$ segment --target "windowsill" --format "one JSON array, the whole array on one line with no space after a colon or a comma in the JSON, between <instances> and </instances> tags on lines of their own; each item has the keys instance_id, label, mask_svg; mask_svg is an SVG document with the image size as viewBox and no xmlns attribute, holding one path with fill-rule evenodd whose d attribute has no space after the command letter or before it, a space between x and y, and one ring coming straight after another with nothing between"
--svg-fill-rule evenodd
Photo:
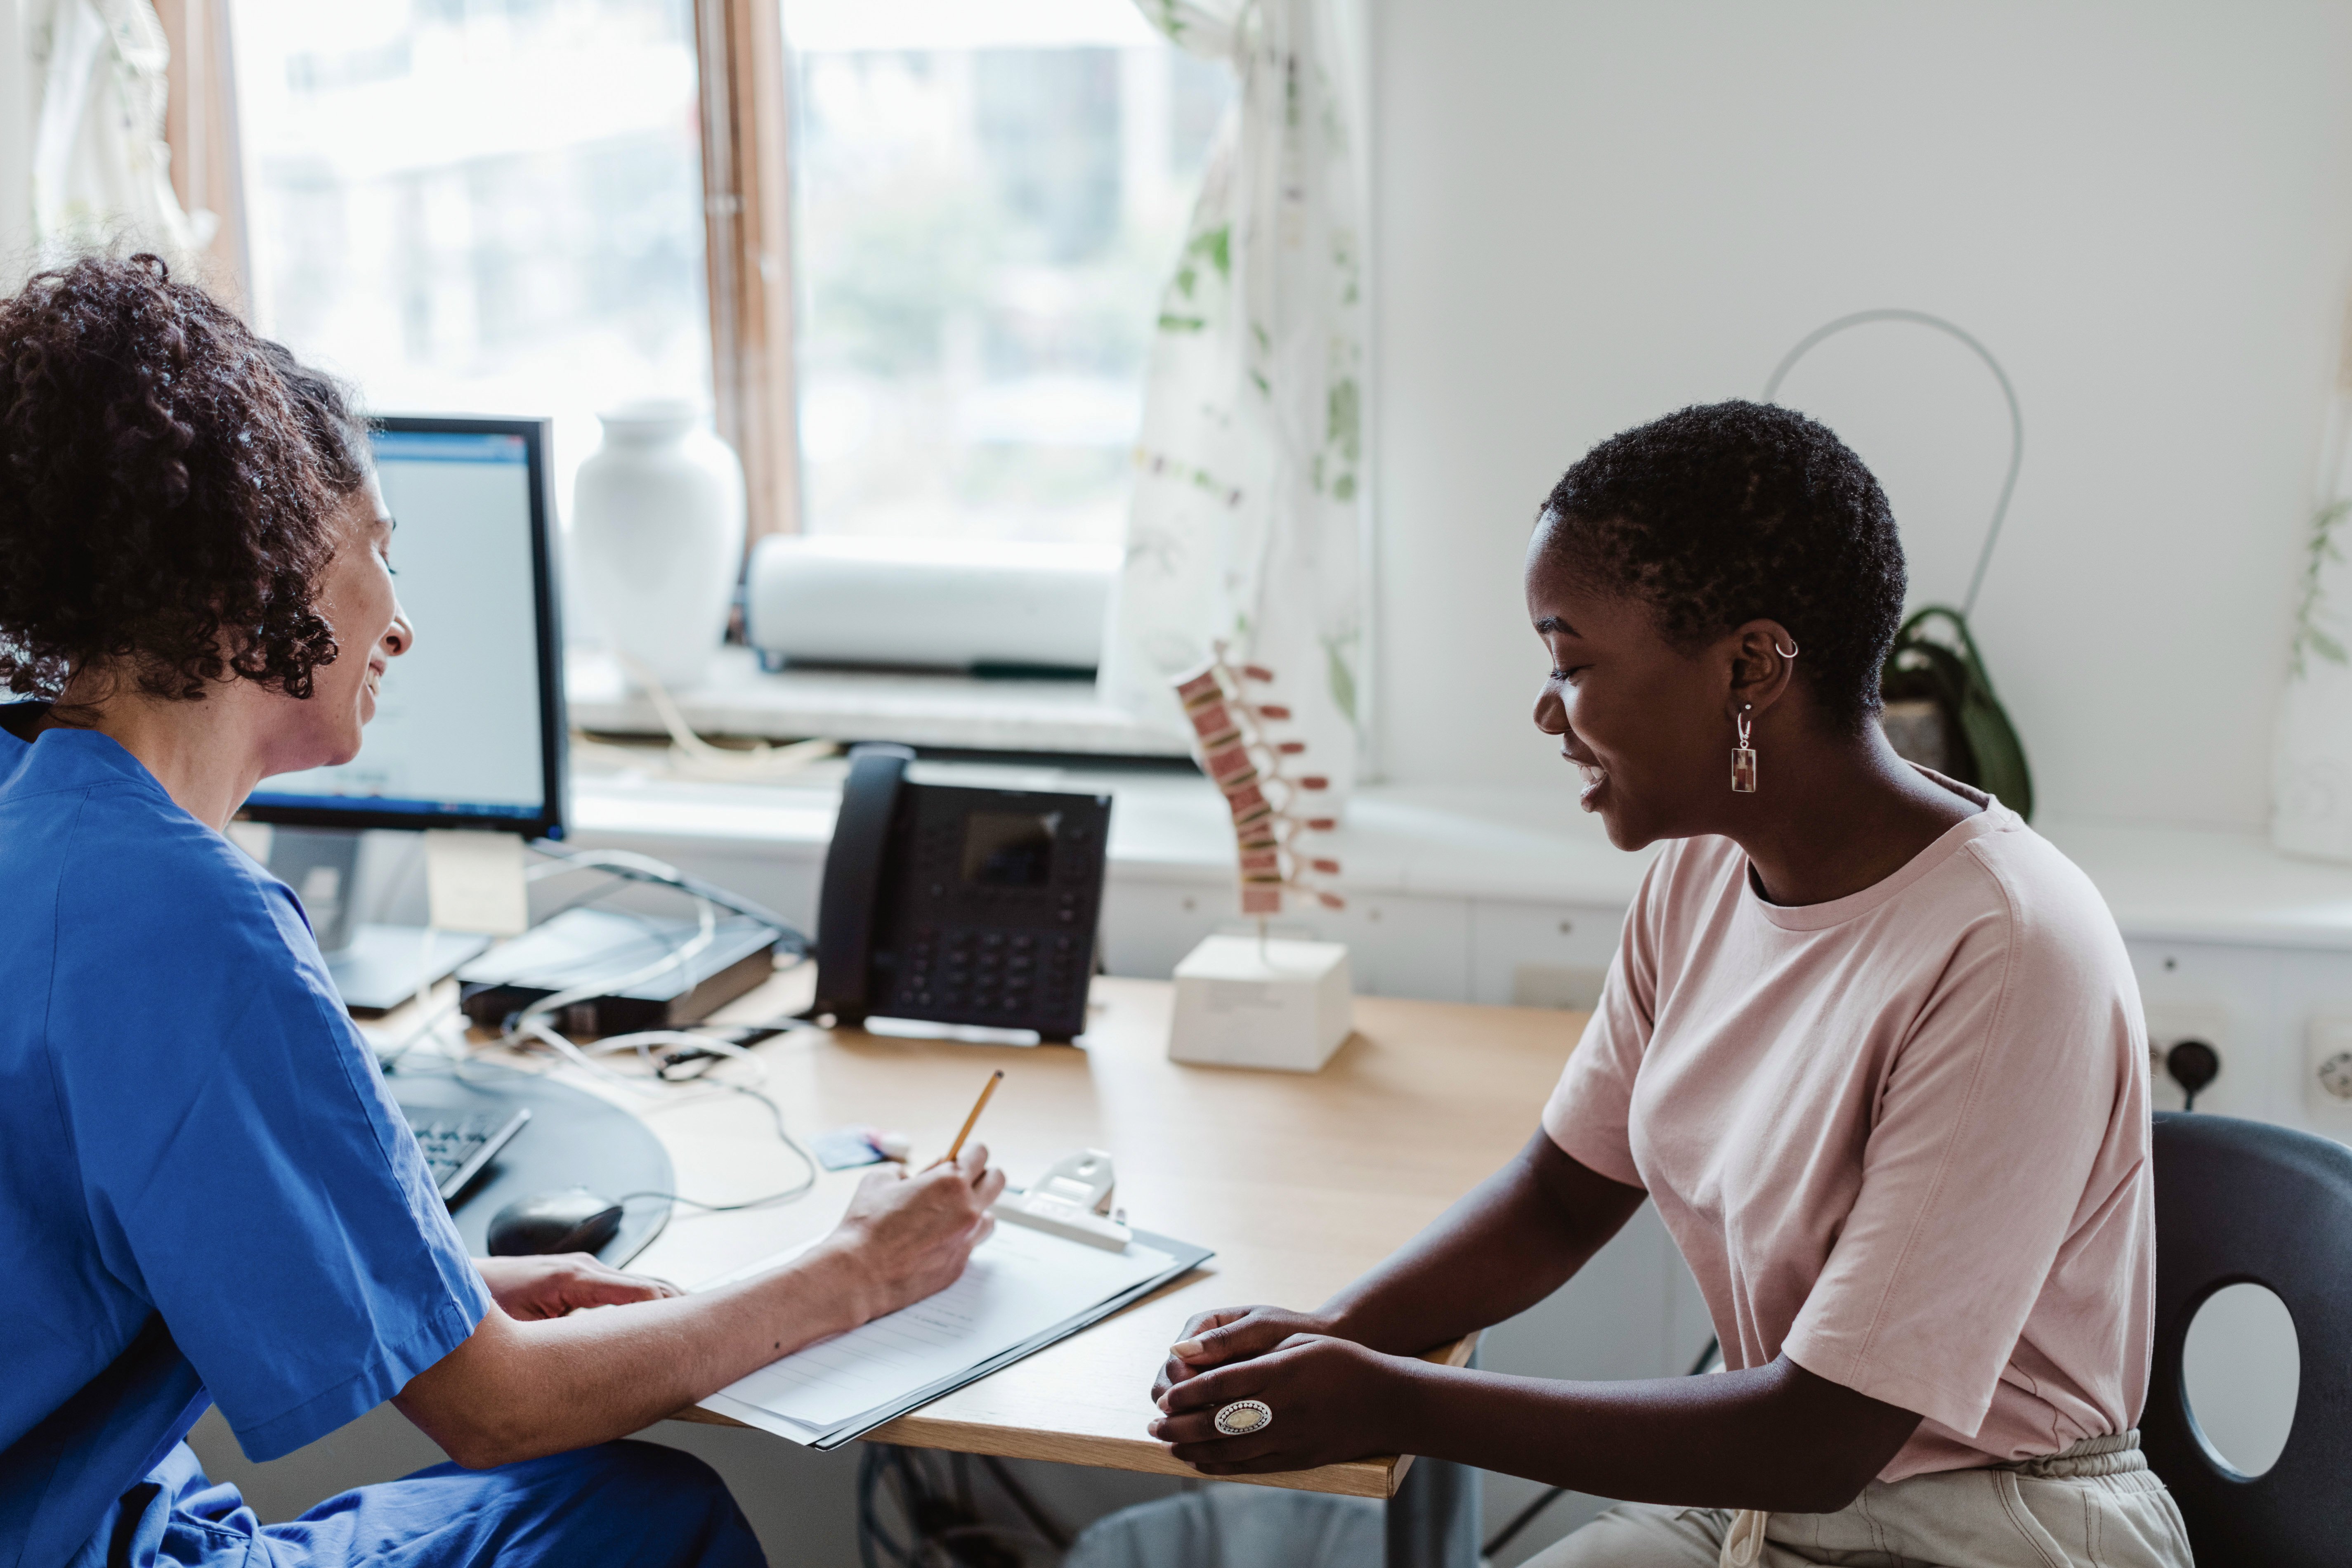
<instances>
[{"instance_id":1,"label":"windowsill","mask_svg":"<svg viewBox=\"0 0 2352 1568\"><path fill-rule=\"evenodd\" d=\"M792 668L772 674L761 670L751 649L732 646L721 648L704 684L671 694L698 733L781 740L892 741L914 745L976 751L1182 758L1190 752L1183 738L1145 726L1099 699L1093 684L1082 680L982 679L959 674ZM593 732L659 736L664 729L647 700L626 692L618 664L602 650L572 649L566 657L567 698L572 723Z\"/></svg>"},{"instance_id":2,"label":"windowsill","mask_svg":"<svg viewBox=\"0 0 2352 1568\"><path fill-rule=\"evenodd\" d=\"M1372 785L1356 792L1337 831L1314 837L1316 851L1335 858L1344 868L1333 883L1342 893L1566 903L1621 910L1629 902L1652 856L1615 851L1595 820L1577 815L1572 798L1558 792ZM571 814L572 831L583 842L659 854L695 849L821 862L831 837L845 766L838 759L814 763L782 784L735 784L661 776L657 752L649 751L646 769L618 765L611 752L575 765ZM1115 879L1210 888L1233 886L1234 848L1229 815L1212 784L1194 773L1092 768L1076 757L1064 764L946 760L916 763L910 777L940 784L1110 795L1115 798L1108 855Z\"/></svg>"},{"instance_id":3,"label":"windowsill","mask_svg":"<svg viewBox=\"0 0 2352 1568\"><path fill-rule=\"evenodd\" d=\"M1630 901L1651 856L1619 853L1563 790L1375 785L1358 790L1341 827L1319 845L1344 867L1336 886L1349 896L1412 895L1622 910ZM2352 952L2352 868L2283 856L2259 833L2078 820L2043 822L2042 831L2093 879L2127 939ZM583 764L573 780L573 826L583 840L661 853L687 847L820 862L832 832L841 770L838 763L818 764L787 785L711 784ZM1113 794L1110 858L1114 879L1216 888L1231 886L1232 830L1214 792L1203 779L1144 772L1090 771L1076 760L1066 767L950 762L918 764L921 776L937 783Z\"/></svg>"}]
</instances>

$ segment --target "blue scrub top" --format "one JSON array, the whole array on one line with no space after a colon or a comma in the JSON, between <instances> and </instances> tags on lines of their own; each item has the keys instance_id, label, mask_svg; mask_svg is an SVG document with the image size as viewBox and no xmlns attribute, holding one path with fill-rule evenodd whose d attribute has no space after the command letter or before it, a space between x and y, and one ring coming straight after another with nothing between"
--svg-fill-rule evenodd
<instances>
[{"instance_id":1,"label":"blue scrub top","mask_svg":"<svg viewBox=\"0 0 2352 1568\"><path fill-rule=\"evenodd\" d=\"M51 729L29 745L0 732L0 1254L10 1268L0 1300L0 1568L46 1568L105 1559L123 1493L149 1479L173 1496L194 1470L182 1439L208 1404L217 1402L249 1459L268 1460L306 1445L381 1403L469 1337L489 1300L367 1048L342 1009L292 892L179 807L139 762L106 735Z\"/></svg>"}]
</instances>

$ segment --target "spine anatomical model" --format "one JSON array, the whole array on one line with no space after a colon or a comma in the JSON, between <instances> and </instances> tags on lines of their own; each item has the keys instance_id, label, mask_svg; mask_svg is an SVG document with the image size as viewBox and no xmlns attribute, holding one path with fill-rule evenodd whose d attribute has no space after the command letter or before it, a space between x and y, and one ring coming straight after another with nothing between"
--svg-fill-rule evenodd
<instances>
[{"instance_id":1,"label":"spine anatomical model","mask_svg":"<svg viewBox=\"0 0 2352 1568\"><path fill-rule=\"evenodd\" d=\"M1328 788L1327 778L1289 771L1306 749L1304 742L1274 739L1269 728L1290 720L1288 708L1252 698L1251 687L1270 685L1274 672L1254 665L1227 663L1225 645L1216 643L1210 661L1174 682L1201 763L1230 807L1237 847L1242 914L1262 921L1282 913L1286 891L1337 910L1344 900L1320 885L1317 879L1333 877L1341 869L1336 860L1309 856L1297 843L1304 834L1333 829L1334 818L1304 814L1306 797Z\"/></svg>"}]
</instances>

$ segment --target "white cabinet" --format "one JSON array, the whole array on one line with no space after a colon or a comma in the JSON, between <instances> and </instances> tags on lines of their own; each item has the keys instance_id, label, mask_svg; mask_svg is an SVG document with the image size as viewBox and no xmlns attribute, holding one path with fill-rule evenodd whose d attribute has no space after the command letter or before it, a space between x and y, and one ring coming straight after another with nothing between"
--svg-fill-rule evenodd
<instances>
[{"instance_id":1,"label":"white cabinet","mask_svg":"<svg viewBox=\"0 0 2352 1568\"><path fill-rule=\"evenodd\" d=\"M1481 1364L1490 1371L1539 1378L1605 1381L1678 1376L1687 1373L1713 1333L1704 1300L1654 1206L1645 1203L1577 1277L1545 1300L1487 1331L1481 1345ZM1573 1493L1555 1503L1496 1561L1519 1563L1582 1524L1608 1506L1606 1500ZM1490 1534L1547 1489L1541 1483L1492 1471L1485 1475L1482 1538Z\"/></svg>"},{"instance_id":2,"label":"white cabinet","mask_svg":"<svg viewBox=\"0 0 2352 1568\"><path fill-rule=\"evenodd\" d=\"M1349 897L1343 910L1300 910L1268 924L1271 935L1347 943L1351 976L1356 994L1457 1001L1469 999L1470 905L1466 900L1383 893ZM1201 939L1214 932L1254 932L1255 923L1240 918L1232 883L1155 881L1122 875L1115 867L1106 888L1100 951L1108 973L1164 979Z\"/></svg>"},{"instance_id":3,"label":"white cabinet","mask_svg":"<svg viewBox=\"0 0 2352 1568\"><path fill-rule=\"evenodd\" d=\"M1237 900L1229 884L1191 884L1122 877L1115 869L1105 883L1097 956L1106 973L1121 976L1166 979L1189 951L1234 916Z\"/></svg>"},{"instance_id":4,"label":"white cabinet","mask_svg":"<svg viewBox=\"0 0 2352 1568\"><path fill-rule=\"evenodd\" d=\"M1315 939L1349 944L1354 990L1360 994L1455 1001L1469 1000L1470 904L1466 900L1381 894L1350 896L1342 910L1318 910L1296 923Z\"/></svg>"},{"instance_id":5,"label":"white cabinet","mask_svg":"<svg viewBox=\"0 0 2352 1568\"><path fill-rule=\"evenodd\" d=\"M1471 904L1469 1000L1480 1004L1560 1006L1590 1011L1615 949L1624 910L1584 905L1526 903L1481 899Z\"/></svg>"}]
</instances>

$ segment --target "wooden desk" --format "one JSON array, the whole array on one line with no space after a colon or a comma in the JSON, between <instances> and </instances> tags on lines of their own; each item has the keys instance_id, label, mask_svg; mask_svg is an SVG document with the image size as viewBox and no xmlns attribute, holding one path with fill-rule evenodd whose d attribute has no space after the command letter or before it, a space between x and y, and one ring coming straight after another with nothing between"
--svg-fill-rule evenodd
<instances>
[{"instance_id":1,"label":"wooden desk","mask_svg":"<svg viewBox=\"0 0 2352 1568\"><path fill-rule=\"evenodd\" d=\"M760 1047L772 1096L802 1137L857 1121L908 1132L919 1162L940 1152L992 1068L1007 1073L977 1132L1014 1182L1029 1182L1058 1155L1090 1145L1111 1151L1118 1166L1118 1201L1139 1226L1218 1249L1203 1268L1109 1320L872 1432L873 1441L1175 1475L1193 1474L1145 1434L1155 1370L1192 1312L1252 1301L1310 1308L1394 1249L1524 1144L1584 1020L1577 1014L1363 997L1356 1001L1356 1036L1315 1076L1183 1066L1165 1058L1172 986L1161 982L1099 979L1084 1049L990 1046L843 1031L786 1035ZM796 1174L758 1104L737 1098L672 1105L630 1101L667 1144L681 1191L717 1202L758 1194ZM710 1216L682 1208L633 1268L691 1284L830 1228L861 1172L831 1173L809 1199L773 1210ZM1389 1458L1249 1479L1261 1484L1381 1499L1397 1493L1411 1460ZM755 1021L797 1008L812 981L804 967L740 1000L721 1016ZM698 1409L684 1418L724 1421Z\"/></svg>"}]
</instances>

